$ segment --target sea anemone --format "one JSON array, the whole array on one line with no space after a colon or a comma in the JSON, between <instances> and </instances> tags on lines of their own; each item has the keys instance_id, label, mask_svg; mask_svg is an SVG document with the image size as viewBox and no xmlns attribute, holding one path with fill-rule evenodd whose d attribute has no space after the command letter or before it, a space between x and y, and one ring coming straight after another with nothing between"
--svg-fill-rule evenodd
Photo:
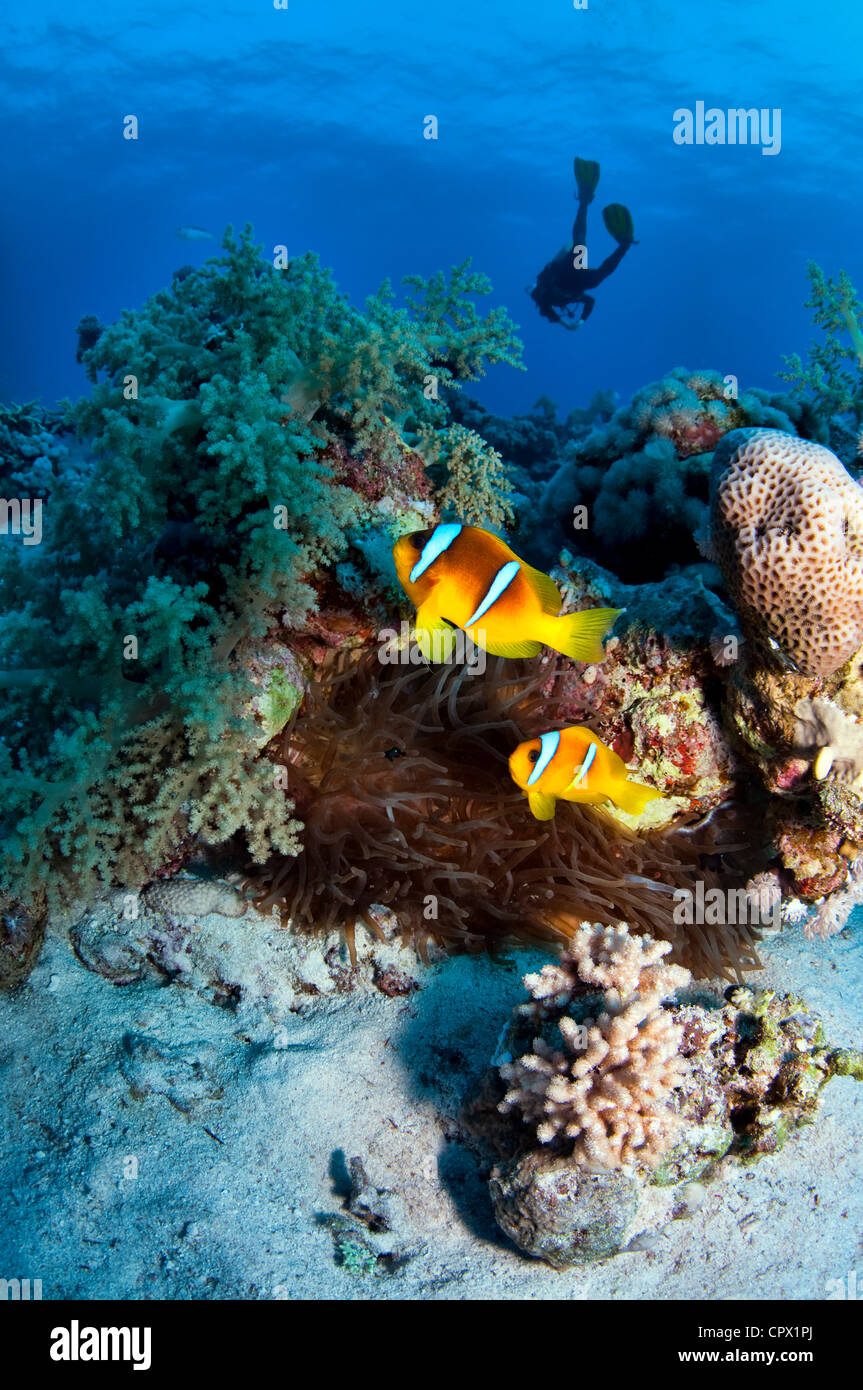
<instances>
[{"instance_id":1,"label":"sea anemone","mask_svg":"<svg viewBox=\"0 0 863 1390\"><path fill-rule=\"evenodd\" d=\"M355 926L361 921L380 936L379 908L391 910L402 936L424 955L429 941L466 951L497 950L514 941L566 941L584 920L611 926L624 918L633 929L672 943L671 959L703 976L721 974L730 980L759 965L754 934L745 924L710 927L674 923L674 891L713 879L703 866L705 850L719 851L715 819L709 845L698 827L688 826L640 835L625 828L597 807L560 803L554 821L539 824L508 775L507 760L516 744L555 724L555 677L565 666L558 658L516 663L495 659L482 674L470 666L435 668L382 664L374 652L334 667L310 693L303 711L268 747L271 760L287 769L288 793L305 824L302 853L294 857L278 855L250 871L249 890L258 908L300 931L344 930L353 956Z\"/></svg>"}]
</instances>

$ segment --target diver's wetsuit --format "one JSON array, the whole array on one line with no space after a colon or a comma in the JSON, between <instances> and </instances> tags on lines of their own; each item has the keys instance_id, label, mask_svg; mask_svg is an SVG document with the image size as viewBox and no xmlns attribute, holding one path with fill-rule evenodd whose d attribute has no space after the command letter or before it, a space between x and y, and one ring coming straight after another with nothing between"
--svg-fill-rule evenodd
<instances>
[{"instance_id":1,"label":"diver's wetsuit","mask_svg":"<svg viewBox=\"0 0 863 1390\"><path fill-rule=\"evenodd\" d=\"M580 193L576 218L573 224L571 245L563 248L543 269L538 276L535 285L529 292L541 314L553 323L558 323L567 328L575 328L586 321L594 308L595 300L587 291L596 288L615 270L631 245L635 244L633 240L621 241L613 252L595 269L575 269L573 247L586 245L587 208L594 195ZM568 311L570 322L566 321L556 310ZM583 306L580 318L575 315L575 305Z\"/></svg>"}]
</instances>

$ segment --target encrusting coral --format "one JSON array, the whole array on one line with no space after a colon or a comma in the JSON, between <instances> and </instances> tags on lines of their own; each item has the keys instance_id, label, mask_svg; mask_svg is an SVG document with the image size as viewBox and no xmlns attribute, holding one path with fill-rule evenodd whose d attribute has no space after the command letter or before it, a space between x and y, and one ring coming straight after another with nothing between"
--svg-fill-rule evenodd
<instances>
[{"instance_id":1,"label":"encrusting coral","mask_svg":"<svg viewBox=\"0 0 863 1390\"><path fill-rule=\"evenodd\" d=\"M823 676L836 672L863 643L863 491L828 448L777 430L749 429L731 431L715 449L711 473L711 519L710 546L742 621L753 639L776 646L804 674Z\"/></svg>"},{"instance_id":2,"label":"encrusting coral","mask_svg":"<svg viewBox=\"0 0 863 1390\"><path fill-rule=\"evenodd\" d=\"M719 844L715 827L701 833L693 826L637 835L598 808L561 804L554 822L539 824L508 774L508 758L515 746L554 723L554 664L538 659L526 665L494 660L482 674L470 666L427 669L382 662L373 651L309 692L307 711L269 745L269 758L287 771L287 792L304 822L301 853L274 856L263 868L249 872L251 892L259 908L306 932L343 928L350 938L360 920L374 930L376 908L392 909L403 935L421 947L428 938L473 951L525 938L565 941L585 917L611 925L625 915L633 929L671 940L675 958L699 974L733 977L757 965L756 934L745 922L710 928L674 923L674 889L694 890L697 879L713 882L701 859Z\"/></svg>"},{"instance_id":3,"label":"encrusting coral","mask_svg":"<svg viewBox=\"0 0 863 1390\"><path fill-rule=\"evenodd\" d=\"M533 1052L501 1066L501 1076L509 1087L500 1111L519 1110L526 1123L535 1124L538 1140L546 1144L558 1137L573 1141L571 1155L577 1161L614 1169L639 1162L654 1168L673 1141L680 1123L667 1101L683 1079L686 1065L679 1052L683 1031L662 1008L662 1002L690 982L689 971L665 962L671 943L630 936L626 923L610 928L581 924L556 964L524 979L535 1004L523 1006L521 1012L542 1017L546 1001L552 998L564 1049L558 1049L537 1036ZM596 1017L572 1013L576 998L600 987L603 1009Z\"/></svg>"},{"instance_id":4,"label":"encrusting coral","mask_svg":"<svg viewBox=\"0 0 863 1390\"><path fill-rule=\"evenodd\" d=\"M427 524L433 509L420 458L406 445L399 429L447 428L442 389L482 374L487 363L518 360L519 347L505 310L482 316L468 297L490 287L466 265L426 282L413 277L410 309L396 309L388 284L356 311L310 253L279 269L262 258L248 229L240 238L226 232L222 255L175 276L172 286L89 339L81 354L94 390L70 412L87 457L63 446L49 456L42 414L11 421L24 461L43 472L50 495L41 546L4 545L0 554L0 683L5 705L0 767L4 788L0 890L28 901L47 890L53 903L97 896L115 884L137 886L172 863L178 864L195 836L217 842L242 832L255 859L297 850L298 825L284 796L273 794L271 765L259 755L276 713L283 722L303 692L295 676L277 690L256 655L267 633L288 634L297 648L325 593L329 613L351 601L338 587L337 565L355 559L364 566L369 535L391 545L397 531Z\"/></svg>"}]
</instances>

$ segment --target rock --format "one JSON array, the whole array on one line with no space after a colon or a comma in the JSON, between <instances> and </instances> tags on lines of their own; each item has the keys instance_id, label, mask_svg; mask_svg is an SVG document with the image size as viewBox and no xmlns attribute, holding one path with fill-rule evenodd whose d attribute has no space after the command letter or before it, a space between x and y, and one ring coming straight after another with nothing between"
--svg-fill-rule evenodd
<instances>
[{"instance_id":1,"label":"rock","mask_svg":"<svg viewBox=\"0 0 863 1390\"><path fill-rule=\"evenodd\" d=\"M37 961L45 937L46 915L44 911L27 907L22 903L9 901L0 905L0 991L10 991L23 982L29 975Z\"/></svg>"},{"instance_id":2,"label":"rock","mask_svg":"<svg viewBox=\"0 0 863 1390\"><path fill-rule=\"evenodd\" d=\"M520 1249L558 1269L606 1258L617 1253L626 1243L628 1232L638 1211L641 1185L636 1177L621 1170L592 1172L567 1157L544 1150L530 1152L519 1160L494 1168L489 1187L498 1224Z\"/></svg>"}]
</instances>

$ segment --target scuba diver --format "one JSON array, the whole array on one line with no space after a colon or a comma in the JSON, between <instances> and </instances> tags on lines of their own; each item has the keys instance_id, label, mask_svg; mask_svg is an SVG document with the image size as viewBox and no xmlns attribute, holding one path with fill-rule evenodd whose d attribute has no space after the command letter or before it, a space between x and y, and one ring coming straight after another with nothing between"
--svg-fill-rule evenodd
<instances>
[{"instance_id":1,"label":"scuba diver","mask_svg":"<svg viewBox=\"0 0 863 1390\"><path fill-rule=\"evenodd\" d=\"M596 301L587 291L594 289L614 271L631 245L635 245L632 215L622 204L611 204L604 208L602 215L607 230L618 243L617 248L594 270L587 267L585 242L588 205L592 202L599 179L600 167L598 162L574 158L578 208L572 231L572 244L563 248L541 271L529 293L544 317L570 330L576 329L588 319ZM581 315L577 314L576 305L582 305Z\"/></svg>"}]
</instances>

